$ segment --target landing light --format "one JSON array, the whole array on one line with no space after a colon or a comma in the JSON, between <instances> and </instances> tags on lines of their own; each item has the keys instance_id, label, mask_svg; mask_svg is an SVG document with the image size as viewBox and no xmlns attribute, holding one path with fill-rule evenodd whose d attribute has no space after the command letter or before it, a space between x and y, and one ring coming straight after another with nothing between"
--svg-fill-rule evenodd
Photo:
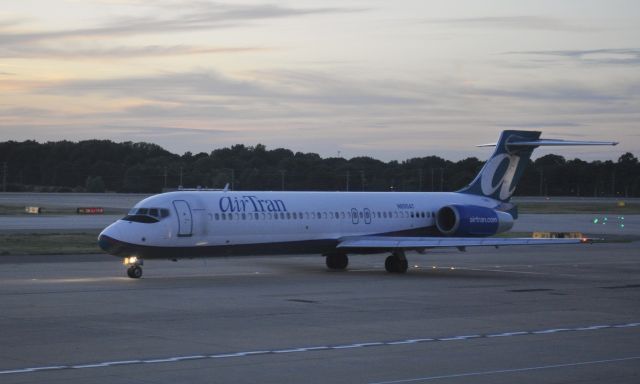
<instances>
[{"instance_id":1,"label":"landing light","mask_svg":"<svg viewBox=\"0 0 640 384\"><path fill-rule=\"evenodd\" d=\"M138 258L135 256L131 256L133 257L128 257L124 258L123 263L124 265L128 265L137 263L138 262Z\"/></svg>"}]
</instances>

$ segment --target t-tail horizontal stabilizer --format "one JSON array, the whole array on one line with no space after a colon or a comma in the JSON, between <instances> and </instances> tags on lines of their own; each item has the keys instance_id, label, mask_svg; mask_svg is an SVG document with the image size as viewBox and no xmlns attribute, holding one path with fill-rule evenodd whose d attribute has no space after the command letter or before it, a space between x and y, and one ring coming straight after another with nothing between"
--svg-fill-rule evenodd
<instances>
[{"instance_id":1,"label":"t-tail horizontal stabilizer","mask_svg":"<svg viewBox=\"0 0 640 384\"><path fill-rule=\"evenodd\" d=\"M495 147L494 153L485 164L480 172L470 184L457 192L468 194L478 195L498 200L504 203L508 201L515 191L516 186L523 173L529 159L534 149L540 146L570 146L585 145L589 146L600 145L617 145L617 142L564 140L556 139L541 139L539 131L506 130L502 132L498 142L493 144L483 144L478 147Z\"/></svg>"},{"instance_id":2,"label":"t-tail horizontal stabilizer","mask_svg":"<svg viewBox=\"0 0 640 384\"><path fill-rule=\"evenodd\" d=\"M576 141L572 140L550 139L538 139L540 140L519 141L515 140L505 143L506 148L515 147L527 147L550 146L596 146L609 145L614 146L618 144L618 142L599 141ZM489 143L487 144L476 145L478 147L495 147L498 143Z\"/></svg>"}]
</instances>

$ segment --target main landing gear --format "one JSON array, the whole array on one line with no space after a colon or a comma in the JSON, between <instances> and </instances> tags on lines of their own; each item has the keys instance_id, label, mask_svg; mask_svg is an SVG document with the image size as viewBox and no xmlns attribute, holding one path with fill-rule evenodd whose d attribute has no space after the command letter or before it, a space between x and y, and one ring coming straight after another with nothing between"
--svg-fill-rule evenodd
<instances>
[{"instance_id":1,"label":"main landing gear","mask_svg":"<svg viewBox=\"0 0 640 384\"><path fill-rule=\"evenodd\" d=\"M388 256L385 261L385 268L387 272L392 273L405 273L408 268L408 262L406 258L403 250L395 250L392 255Z\"/></svg>"},{"instance_id":2,"label":"main landing gear","mask_svg":"<svg viewBox=\"0 0 640 384\"><path fill-rule=\"evenodd\" d=\"M326 264L329 269L336 270L345 270L348 265L348 258L346 254L339 253L335 254L330 254L326 255Z\"/></svg>"},{"instance_id":3,"label":"main landing gear","mask_svg":"<svg viewBox=\"0 0 640 384\"><path fill-rule=\"evenodd\" d=\"M143 260L135 256L131 256L133 257L128 257L123 259L123 264L128 267L127 272L128 277L132 278L137 279L141 277L143 272L142 270Z\"/></svg>"},{"instance_id":4,"label":"main landing gear","mask_svg":"<svg viewBox=\"0 0 640 384\"><path fill-rule=\"evenodd\" d=\"M392 255L388 256L385 261L385 268L387 272L400 274L405 273L408 269L408 262L406 258L404 250L395 250ZM329 269L334 270L343 270L347 268L348 264L348 258L346 254L338 253L334 254L326 254L326 264Z\"/></svg>"}]
</instances>

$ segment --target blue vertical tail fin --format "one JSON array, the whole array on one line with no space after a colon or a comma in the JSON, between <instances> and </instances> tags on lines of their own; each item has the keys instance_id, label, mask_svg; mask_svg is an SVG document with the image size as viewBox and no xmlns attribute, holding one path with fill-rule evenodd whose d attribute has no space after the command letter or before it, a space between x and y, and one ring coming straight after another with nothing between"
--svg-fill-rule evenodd
<instances>
[{"instance_id":1,"label":"blue vertical tail fin","mask_svg":"<svg viewBox=\"0 0 640 384\"><path fill-rule=\"evenodd\" d=\"M617 145L617 142L582 141L556 140L552 139L540 139L541 132L535 131L506 130L502 132L497 144L487 144L479 146L495 146L494 153L471 183L457 192L484 196L507 203L515 191L517 184L523 173L534 149L540 146L562 146L585 145Z\"/></svg>"}]
</instances>

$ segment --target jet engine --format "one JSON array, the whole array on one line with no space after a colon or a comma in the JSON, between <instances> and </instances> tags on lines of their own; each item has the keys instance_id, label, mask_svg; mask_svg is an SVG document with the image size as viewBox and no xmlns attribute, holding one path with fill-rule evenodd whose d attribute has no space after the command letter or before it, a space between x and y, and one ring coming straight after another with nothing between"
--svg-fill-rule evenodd
<instances>
[{"instance_id":1,"label":"jet engine","mask_svg":"<svg viewBox=\"0 0 640 384\"><path fill-rule=\"evenodd\" d=\"M514 220L512 216L508 213L492 209L487 207L468 205L449 205L441 208L437 211L436 218L436 226L440 233L446 236L466 237L469 236L488 236L507 231L512 228Z\"/></svg>"}]
</instances>

